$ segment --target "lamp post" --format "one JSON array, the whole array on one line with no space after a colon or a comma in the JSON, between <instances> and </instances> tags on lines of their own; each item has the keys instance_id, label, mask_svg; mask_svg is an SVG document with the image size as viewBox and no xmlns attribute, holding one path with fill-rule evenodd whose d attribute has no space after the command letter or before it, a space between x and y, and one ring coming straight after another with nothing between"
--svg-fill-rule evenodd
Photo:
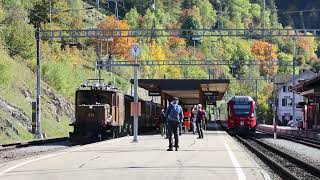
<instances>
[{"instance_id":1,"label":"lamp post","mask_svg":"<svg viewBox=\"0 0 320 180\"><path fill-rule=\"evenodd\" d=\"M138 142L137 135L138 137L138 94L137 90L138 84L138 57L139 57L141 53L141 48L137 45L139 44L135 44L130 48L131 53L135 60L134 71L134 109L133 107L134 113L134 135L133 142Z\"/></svg>"}]
</instances>

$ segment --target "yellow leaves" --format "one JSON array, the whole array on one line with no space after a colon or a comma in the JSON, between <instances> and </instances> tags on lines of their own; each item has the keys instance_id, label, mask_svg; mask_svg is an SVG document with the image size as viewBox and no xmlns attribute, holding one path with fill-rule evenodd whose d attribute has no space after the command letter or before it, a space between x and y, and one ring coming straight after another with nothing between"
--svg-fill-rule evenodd
<instances>
[{"instance_id":1,"label":"yellow leaves","mask_svg":"<svg viewBox=\"0 0 320 180\"><path fill-rule=\"evenodd\" d=\"M303 49L307 56L308 60L310 59L311 60L316 60L317 58L317 56L315 52L316 52L317 48L317 46L318 46L314 36L309 36L311 37L298 37L298 46Z\"/></svg>"},{"instance_id":2,"label":"yellow leaves","mask_svg":"<svg viewBox=\"0 0 320 180\"><path fill-rule=\"evenodd\" d=\"M153 41L150 47L151 58L153 59L160 60L164 60L166 59L166 55L165 55L163 50L161 46L159 45L154 41Z\"/></svg>"},{"instance_id":3,"label":"yellow leaves","mask_svg":"<svg viewBox=\"0 0 320 180\"><path fill-rule=\"evenodd\" d=\"M161 78L159 79L166 78L180 78L182 73L181 72L181 68L178 66L148 66L144 67L144 74L145 78ZM149 55L142 53L141 59L153 60L164 61L168 60L168 58L170 55L170 54L166 52L164 47L154 41L152 42L151 43L149 49Z\"/></svg>"},{"instance_id":4,"label":"yellow leaves","mask_svg":"<svg viewBox=\"0 0 320 180\"><path fill-rule=\"evenodd\" d=\"M54 63L62 62L66 62L74 66L82 66L86 64L87 63L82 56L80 50L75 47L71 47L67 46L63 49L62 50L60 44L56 43L50 44L46 43L42 43L41 48L41 57L42 61L47 62L56 62Z\"/></svg>"},{"instance_id":5,"label":"yellow leaves","mask_svg":"<svg viewBox=\"0 0 320 180\"><path fill-rule=\"evenodd\" d=\"M128 37L124 37L120 38L114 38L110 43L109 41L109 45L112 55L117 55L115 56L122 57L127 59L131 59L131 54L130 56L129 50L134 43L136 42L136 38ZM130 27L127 22L128 21L122 20L116 20L115 16L109 16L103 21L98 24L98 28L100 29L109 30L114 30L119 29L124 30L128 30L131 28ZM127 31L122 34L124 36L128 35ZM103 42L105 48L107 46L107 42Z\"/></svg>"},{"instance_id":6,"label":"yellow leaves","mask_svg":"<svg viewBox=\"0 0 320 180\"><path fill-rule=\"evenodd\" d=\"M278 67L275 63L269 63L273 60L276 60L277 58L277 50L276 46L271 44L271 43L264 41L255 41L251 49L252 54L254 55L256 60L261 62L260 68L260 72L264 75L271 75L269 76L276 74Z\"/></svg>"}]
</instances>

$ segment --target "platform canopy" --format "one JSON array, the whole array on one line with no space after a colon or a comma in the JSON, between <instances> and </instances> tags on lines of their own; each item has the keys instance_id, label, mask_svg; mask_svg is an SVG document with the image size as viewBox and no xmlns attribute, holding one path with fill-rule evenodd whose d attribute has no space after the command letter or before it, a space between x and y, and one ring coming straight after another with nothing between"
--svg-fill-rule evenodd
<instances>
[{"instance_id":1,"label":"platform canopy","mask_svg":"<svg viewBox=\"0 0 320 180\"><path fill-rule=\"evenodd\" d=\"M198 104L200 97L202 97L207 93L213 93L216 101L221 100L224 94L227 89L230 82L228 79L210 79L212 80L206 79L138 79L138 86L147 90L151 93L158 94L164 93L172 97L177 97L185 104ZM131 84L133 81L131 78Z\"/></svg>"},{"instance_id":2,"label":"platform canopy","mask_svg":"<svg viewBox=\"0 0 320 180\"><path fill-rule=\"evenodd\" d=\"M315 95L319 96L320 94L320 75L318 75L313 78L304 82L300 83L298 86L294 87L294 91L295 89L300 95L307 96L315 96Z\"/></svg>"}]
</instances>

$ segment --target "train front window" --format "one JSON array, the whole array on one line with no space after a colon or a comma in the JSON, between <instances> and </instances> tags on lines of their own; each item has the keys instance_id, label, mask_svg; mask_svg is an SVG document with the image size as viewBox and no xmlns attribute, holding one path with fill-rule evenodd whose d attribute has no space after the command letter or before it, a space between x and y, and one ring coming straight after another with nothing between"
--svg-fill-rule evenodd
<instances>
[{"instance_id":1,"label":"train front window","mask_svg":"<svg viewBox=\"0 0 320 180\"><path fill-rule=\"evenodd\" d=\"M108 104L108 98L107 94L94 92L86 91L82 91L77 94L77 104L80 105L89 105L104 104Z\"/></svg>"},{"instance_id":2,"label":"train front window","mask_svg":"<svg viewBox=\"0 0 320 180\"><path fill-rule=\"evenodd\" d=\"M233 109L236 116L249 116L251 111L251 105L249 104L235 104L234 106L233 104Z\"/></svg>"}]
</instances>

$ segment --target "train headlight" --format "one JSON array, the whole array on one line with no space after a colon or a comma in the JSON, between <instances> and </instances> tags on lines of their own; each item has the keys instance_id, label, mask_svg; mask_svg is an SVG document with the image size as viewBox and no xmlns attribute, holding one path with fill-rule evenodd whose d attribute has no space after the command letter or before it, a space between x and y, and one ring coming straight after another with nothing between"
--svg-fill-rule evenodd
<instances>
[{"instance_id":1,"label":"train headlight","mask_svg":"<svg viewBox=\"0 0 320 180\"><path fill-rule=\"evenodd\" d=\"M250 117L250 118L254 118L255 117L253 112Z\"/></svg>"}]
</instances>

